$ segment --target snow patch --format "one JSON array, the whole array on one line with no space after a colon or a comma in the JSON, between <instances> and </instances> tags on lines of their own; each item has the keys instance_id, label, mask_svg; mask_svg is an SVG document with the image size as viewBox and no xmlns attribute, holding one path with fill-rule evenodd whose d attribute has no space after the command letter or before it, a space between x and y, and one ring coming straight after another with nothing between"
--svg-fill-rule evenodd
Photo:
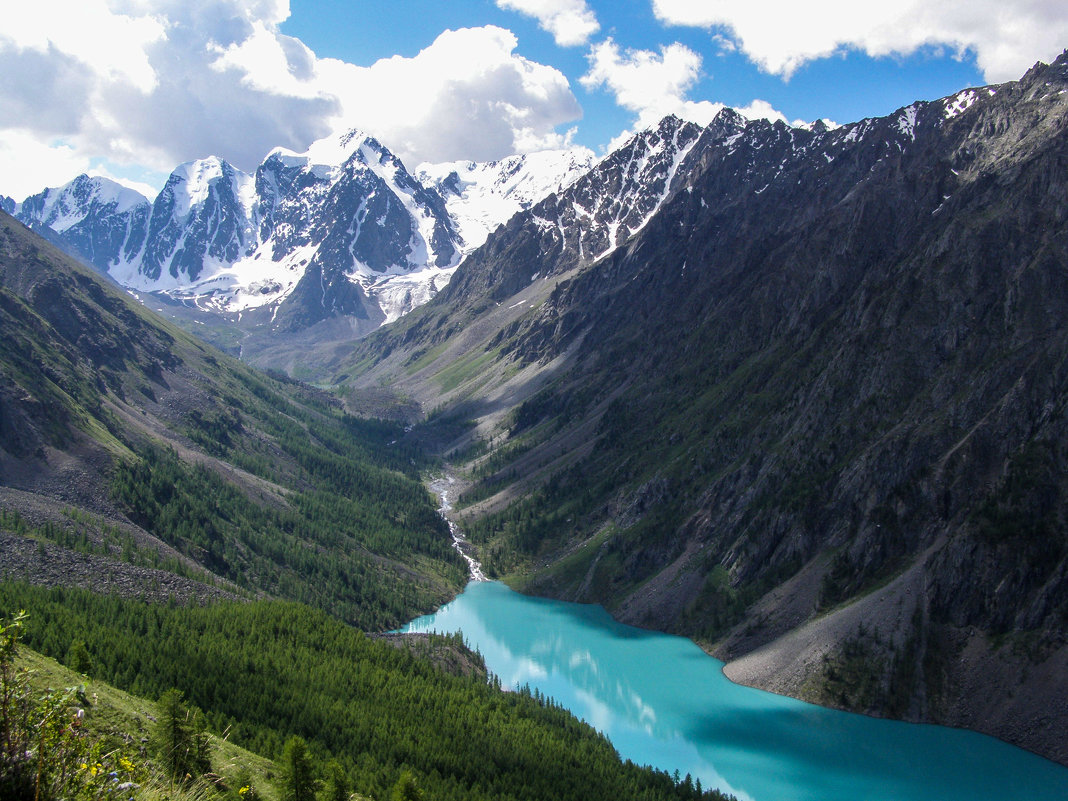
<instances>
[{"instance_id":1,"label":"snow patch","mask_svg":"<svg viewBox=\"0 0 1068 801\"><path fill-rule=\"evenodd\" d=\"M465 255L483 244L491 233L517 213L528 209L549 195L563 191L591 169L593 164L593 153L586 148L546 151L508 157L498 161L483 163L458 161L435 164L419 164L414 175L424 186L433 187L442 198L463 242L463 250Z\"/></svg>"},{"instance_id":2,"label":"snow patch","mask_svg":"<svg viewBox=\"0 0 1068 801\"><path fill-rule=\"evenodd\" d=\"M918 104L912 104L904 109L897 119L897 125L899 132L907 136L913 141L915 140L915 130L917 122L917 118Z\"/></svg>"},{"instance_id":3,"label":"snow patch","mask_svg":"<svg viewBox=\"0 0 1068 801\"><path fill-rule=\"evenodd\" d=\"M93 214L126 214L139 206L148 204L148 199L140 193L107 178L81 175L61 187L49 188L18 205L16 216L46 225L56 232L63 233Z\"/></svg>"},{"instance_id":4,"label":"snow patch","mask_svg":"<svg viewBox=\"0 0 1068 801\"><path fill-rule=\"evenodd\" d=\"M183 221L194 206L203 204L210 194L212 183L223 178L223 161L217 157L209 158L183 163L173 171L167 186L171 191L174 199L174 217Z\"/></svg>"},{"instance_id":5,"label":"snow patch","mask_svg":"<svg viewBox=\"0 0 1068 801\"><path fill-rule=\"evenodd\" d=\"M948 97L943 100L944 108L944 119L948 120L960 115L975 103L978 99L978 95L976 91L971 89L967 89L951 97Z\"/></svg>"}]
</instances>

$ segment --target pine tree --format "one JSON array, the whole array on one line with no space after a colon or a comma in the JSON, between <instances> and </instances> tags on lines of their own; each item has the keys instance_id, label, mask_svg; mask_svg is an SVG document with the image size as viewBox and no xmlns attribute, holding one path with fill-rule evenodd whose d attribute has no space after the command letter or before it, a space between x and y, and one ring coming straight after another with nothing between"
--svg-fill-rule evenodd
<instances>
[{"instance_id":1,"label":"pine tree","mask_svg":"<svg viewBox=\"0 0 1068 801\"><path fill-rule=\"evenodd\" d=\"M418 785L414 775L411 770L405 769L391 791L391 801L422 801L423 795L423 791Z\"/></svg>"},{"instance_id":2,"label":"pine tree","mask_svg":"<svg viewBox=\"0 0 1068 801\"><path fill-rule=\"evenodd\" d=\"M211 771L208 736L198 710L191 710L184 704L180 690L170 689L162 695L158 703L158 719L153 733L152 742L159 759L174 780L187 781Z\"/></svg>"},{"instance_id":3,"label":"pine tree","mask_svg":"<svg viewBox=\"0 0 1068 801\"><path fill-rule=\"evenodd\" d=\"M312 765L308 755L306 742L300 736L292 736L286 741L283 751L281 770L281 782L280 795L281 801L315 801L315 781L313 777Z\"/></svg>"},{"instance_id":4,"label":"pine tree","mask_svg":"<svg viewBox=\"0 0 1068 801\"><path fill-rule=\"evenodd\" d=\"M66 664L73 671L86 675L90 674L93 668L92 661L84 642L80 640L73 642L67 653Z\"/></svg>"},{"instance_id":5,"label":"pine tree","mask_svg":"<svg viewBox=\"0 0 1068 801\"><path fill-rule=\"evenodd\" d=\"M341 764L335 760L331 760L327 765L325 770L326 776L325 782L320 795L320 801L349 801L349 787L348 778Z\"/></svg>"}]
</instances>

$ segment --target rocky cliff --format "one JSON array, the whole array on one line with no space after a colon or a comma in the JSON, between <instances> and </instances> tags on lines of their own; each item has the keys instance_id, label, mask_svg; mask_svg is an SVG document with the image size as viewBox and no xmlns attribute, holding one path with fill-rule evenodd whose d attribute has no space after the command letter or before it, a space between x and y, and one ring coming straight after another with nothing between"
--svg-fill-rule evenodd
<instances>
[{"instance_id":1,"label":"rocky cliff","mask_svg":"<svg viewBox=\"0 0 1068 801\"><path fill-rule=\"evenodd\" d=\"M727 673L751 683L866 712L973 726L1068 762L1068 528L1065 398L1068 394L1068 56L1037 66L1017 82L974 90L831 130L720 118L690 143L661 206L605 249L583 239L581 224L558 227L546 209L572 211L584 222L596 216L574 196L558 195L513 220L465 263L440 299L361 347L362 384L389 380L425 404L475 418L480 442L458 442L476 484L466 495L469 531L499 572L519 571L531 591L604 604L623 620L694 636L729 661Z\"/></svg>"}]
</instances>

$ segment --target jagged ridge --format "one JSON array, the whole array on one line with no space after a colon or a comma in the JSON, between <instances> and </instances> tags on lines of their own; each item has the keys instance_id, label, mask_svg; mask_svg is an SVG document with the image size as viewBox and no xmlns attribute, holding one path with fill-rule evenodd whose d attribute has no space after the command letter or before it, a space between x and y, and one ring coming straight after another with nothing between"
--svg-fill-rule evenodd
<instances>
[{"instance_id":1,"label":"jagged ridge","mask_svg":"<svg viewBox=\"0 0 1068 801\"><path fill-rule=\"evenodd\" d=\"M178 166L153 203L107 179L81 176L62 188L45 190L20 204L7 203L20 220L65 249L111 275L123 285L137 291L166 293L171 299L237 321L245 311L258 323L269 321L274 330L296 332L333 317L359 318L367 331L396 318L428 300L447 283L461 257L483 241L493 227L589 168L589 152L577 150L517 157L491 164L421 165L421 179L410 175L398 158L375 139L354 130L337 139L318 142L304 155L277 148L250 176L215 156ZM269 309L269 319L255 312Z\"/></svg>"},{"instance_id":2,"label":"jagged ridge","mask_svg":"<svg viewBox=\"0 0 1068 801\"><path fill-rule=\"evenodd\" d=\"M975 726L1065 762L1068 577L1068 453L1064 452L1068 299L1062 290L1068 258L1068 56L1037 66L1018 82L966 92L832 130L719 118L690 148L665 201L637 233L600 258L568 226L559 237L545 209L568 209L567 192L515 218L461 266L448 290L397 326L368 338L353 357L366 371L356 382L393 382L406 394L478 419L482 436L506 447L471 464L482 479L468 495L471 533L501 569L534 570L530 589L570 599L602 602L624 620L699 637L735 664L736 676L764 686L870 712ZM863 675L836 689L844 664Z\"/></svg>"}]
</instances>

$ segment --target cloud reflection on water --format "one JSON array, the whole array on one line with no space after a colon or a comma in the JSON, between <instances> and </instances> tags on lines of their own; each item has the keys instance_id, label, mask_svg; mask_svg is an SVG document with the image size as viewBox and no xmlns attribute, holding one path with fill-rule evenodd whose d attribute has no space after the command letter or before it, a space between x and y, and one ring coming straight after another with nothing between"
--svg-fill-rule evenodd
<instances>
[{"instance_id":1,"label":"cloud reflection on water","mask_svg":"<svg viewBox=\"0 0 1068 801\"><path fill-rule=\"evenodd\" d=\"M730 683L722 673L721 665L688 640L620 625L601 608L522 596L497 583L470 584L464 594L435 614L412 622L409 631L461 632L506 687L537 689L605 734L623 758L700 779L703 786L722 789L745 801L899 801L1068 800L1068 769L987 737L970 732L880 720L830 710Z\"/></svg>"}]
</instances>

